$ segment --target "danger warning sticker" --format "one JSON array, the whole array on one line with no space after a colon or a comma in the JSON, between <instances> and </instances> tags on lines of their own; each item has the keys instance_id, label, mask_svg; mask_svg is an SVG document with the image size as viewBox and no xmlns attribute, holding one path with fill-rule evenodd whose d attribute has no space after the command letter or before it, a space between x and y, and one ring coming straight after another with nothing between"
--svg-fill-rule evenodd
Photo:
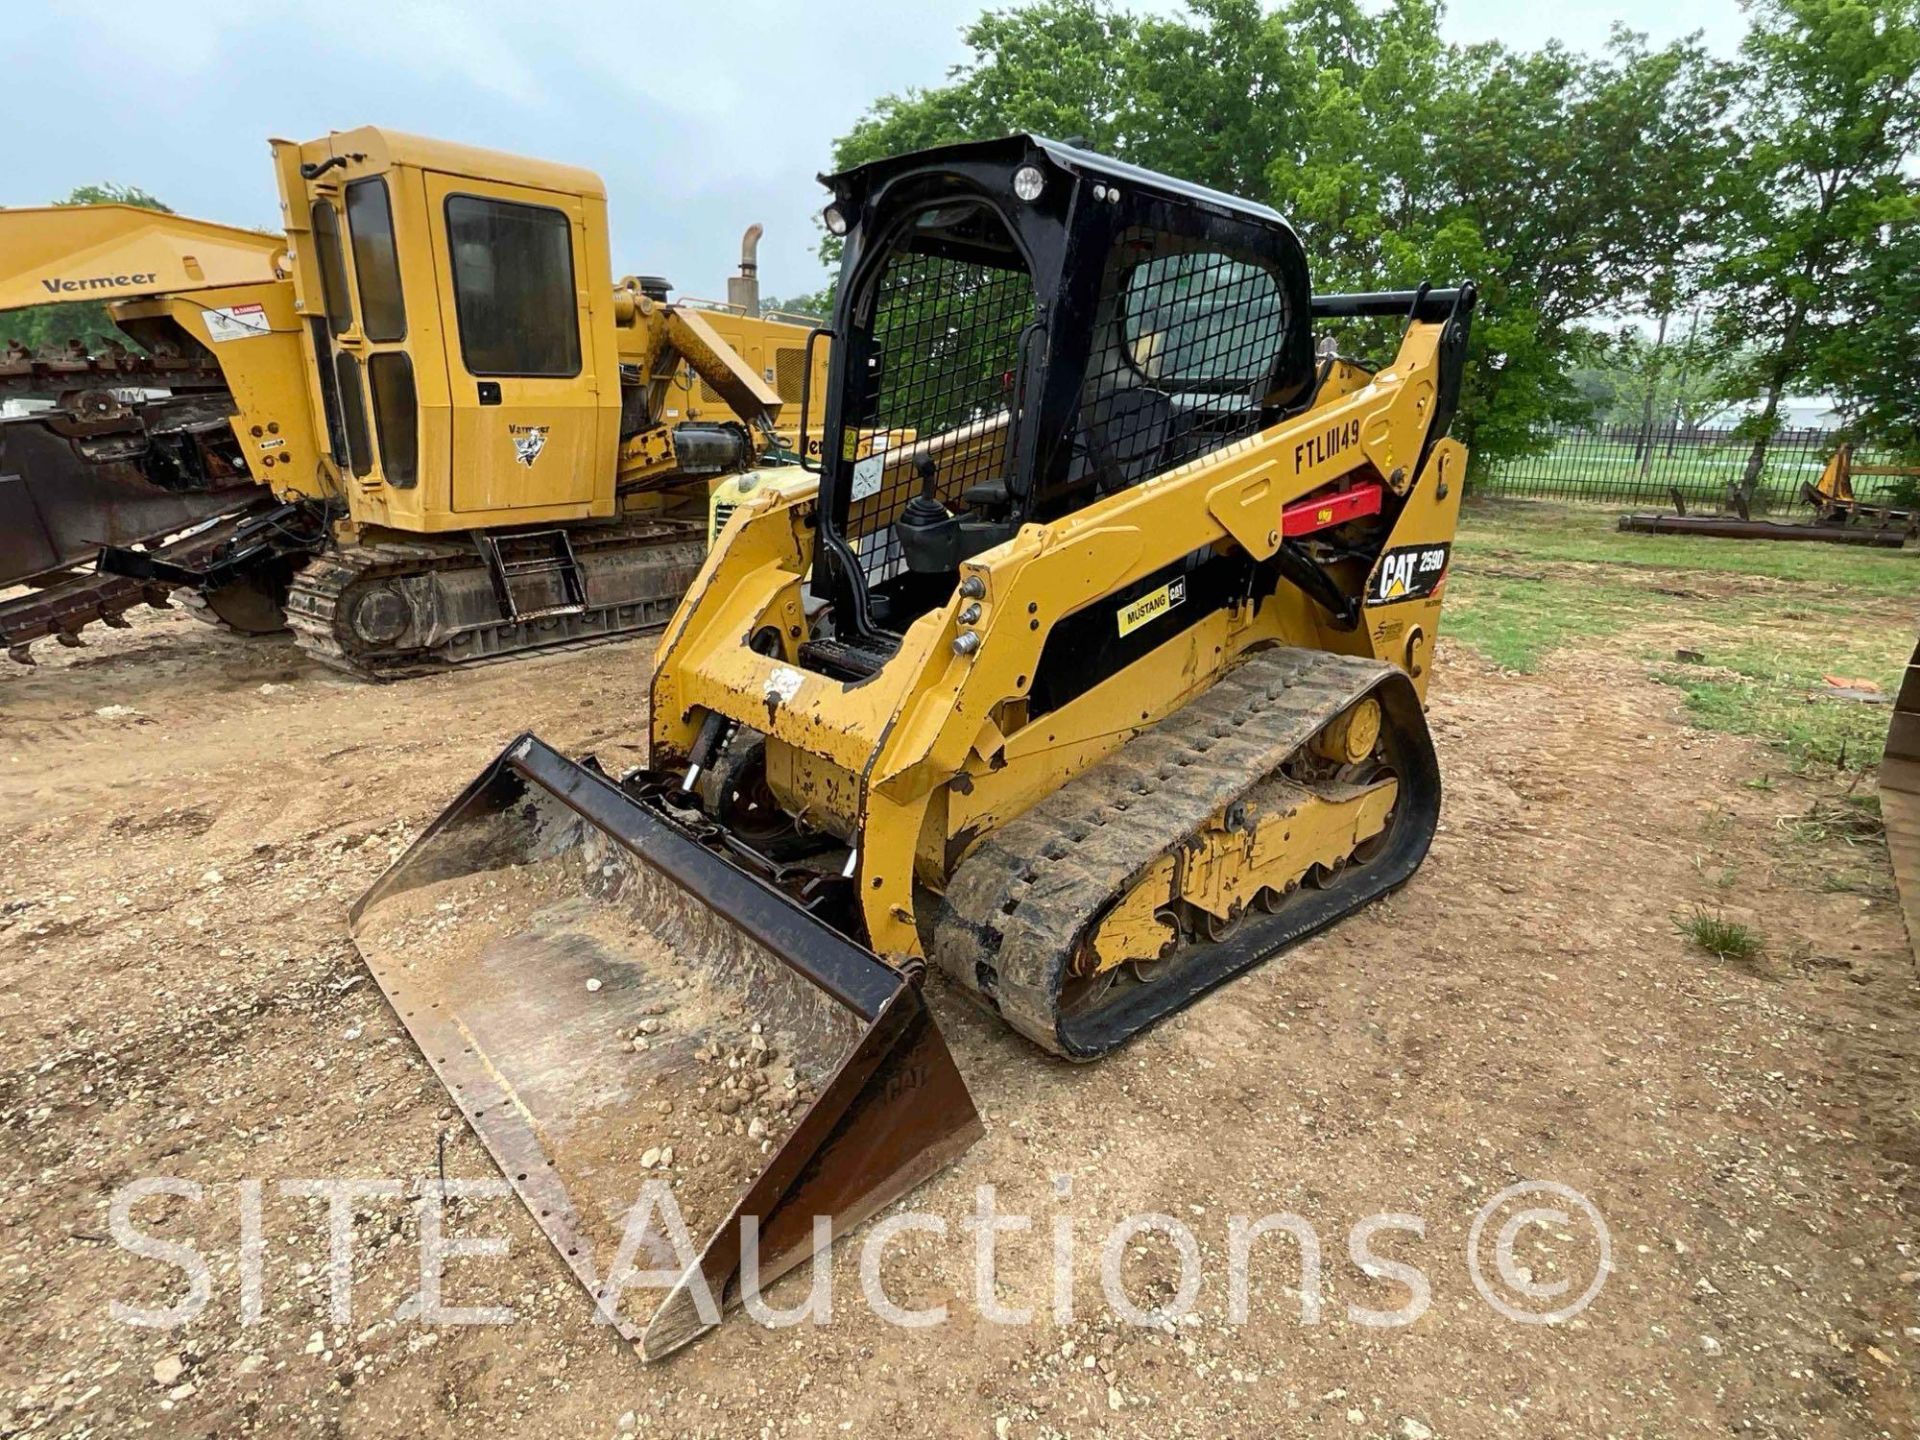
<instances>
[{"instance_id":1,"label":"danger warning sticker","mask_svg":"<svg viewBox=\"0 0 1920 1440\"><path fill-rule=\"evenodd\" d=\"M263 305L255 303L223 308L208 308L204 314L210 340L217 343L263 336L273 333Z\"/></svg>"}]
</instances>

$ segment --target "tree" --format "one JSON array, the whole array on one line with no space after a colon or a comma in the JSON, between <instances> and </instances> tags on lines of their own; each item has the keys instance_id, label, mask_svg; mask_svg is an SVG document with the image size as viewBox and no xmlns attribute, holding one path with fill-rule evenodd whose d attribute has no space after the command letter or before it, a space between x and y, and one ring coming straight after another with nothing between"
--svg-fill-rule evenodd
<instances>
[{"instance_id":1,"label":"tree","mask_svg":"<svg viewBox=\"0 0 1920 1440\"><path fill-rule=\"evenodd\" d=\"M60 350L76 340L91 348L108 338L124 344L128 338L115 327L104 304L96 301L78 301L29 307L0 317L0 336L18 342L37 352ZM141 188L110 183L76 186L65 199L53 202L59 206L125 204L172 214L171 208Z\"/></svg>"},{"instance_id":2,"label":"tree","mask_svg":"<svg viewBox=\"0 0 1920 1440\"><path fill-rule=\"evenodd\" d=\"M1123 154L1127 145L1117 126L1122 110L1133 110L1139 98L1128 94L1126 75L1138 21L1093 0L1043 0L1027 8L986 12L963 33L973 58L953 68L947 86L881 97L834 147L835 168L845 169L884 156L958 140L986 138L1015 129L1086 141L1095 148Z\"/></svg>"},{"instance_id":3,"label":"tree","mask_svg":"<svg viewBox=\"0 0 1920 1440\"><path fill-rule=\"evenodd\" d=\"M1255 0L1196 0L1186 16L1136 16L1095 0L1042 0L1022 8L987 12L965 34L971 53L942 87L883 98L835 147L841 167L926 145L1033 129L1275 206L1301 229L1319 289L1384 288L1476 278L1483 292L1459 428L1483 461L1536 446L1547 424L1585 413L1567 373L1593 342L1582 322L1644 305L1657 282L1677 294L1706 237L1706 175L1726 145L1719 124L1728 101L1728 73L1691 41L1654 50L1622 31L1599 60L1554 47L1523 54L1492 44L1462 50L1443 41L1431 0L1394 0L1379 9L1356 0L1290 0L1266 14ZM1383 337L1362 331L1356 341L1367 354Z\"/></svg>"},{"instance_id":4,"label":"tree","mask_svg":"<svg viewBox=\"0 0 1920 1440\"><path fill-rule=\"evenodd\" d=\"M773 297L762 298L761 307L763 313L778 313L811 319L824 323L831 313L835 286L830 283L816 291L783 298Z\"/></svg>"},{"instance_id":5,"label":"tree","mask_svg":"<svg viewBox=\"0 0 1920 1440\"><path fill-rule=\"evenodd\" d=\"M1485 315L1461 413L1466 439L1485 457L1522 453L1542 442L1547 427L1579 413L1567 371L1592 342L1582 327L1600 317L1671 305L1687 288L1710 231L1705 179L1727 145L1721 122L1731 95L1731 75L1692 40L1651 51L1640 37L1618 29L1604 57L1576 55L1555 44L1525 54L1486 44L1445 56L1427 124L1435 179L1412 201L1397 238L1382 251L1382 281L1401 284L1416 278L1416 263L1436 272L1447 263L1482 280Z\"/></svg>"},{"instance_id":6,"label":"tree","mask_svg":"<svg viewBox=\"0 0 1920 1440\"><path fill-rule=\"evenodd\" d=\"M1709 423L1729 407L1722 397L1725 363L1702 330L1700 310L1670 318L1663 340L1652 339L1638 326L1627 326L1614 335L1600 337L1588 362L1570 372L1570 384L1591 404L1591 419L1613 427L1632 427L1657 443L1660 433L1667 432L1670 454L1673 431L1694 429ZM1651 454L1651 444L1641 454Z\"/></svg>"},{"instance_id":7,"label":"tree","mask_svg":"<svg viewBox=\"0 0 1920 1440\"><path fill-rule=\"evenodd\" d=\"M1841 303L1843 317L1820 353L1816 377L1833 392L1851 432L1920 462L1920 194L1909 184L1906 219L1891 223L1871 238L1847 280Z\"/></svg>"},{"instance_id":8,"label":"tree","mask_svg":"<svg viewBox=\"0 0 1920 1440\"><path fill-rule=\"evenodd\" d=\"M1667 367L1673 372L1662 405L1670 409L1675 429L1696 429L1717 421L1724 425L1727 405L1724 395L1728 370L1743 362L1740 351L1722 352L1702 330L1702 305L1697 303L1685 336ZM1667 453L1673 453L1670 440Z\"/></svg>"},{"instance_id":9,"label":"tree","mask_svg":"<svg viewBox=\"0 0 1920 1440\"><path fill-rule=\"evenodd\" d=\"M1740 49L1749 79L1742 122L1748 145L1721 183L1727 199L1722 253L1710 276L1715 295L1714 335L1727 350L1742 349L1746 359L1729 377L1727 397L1759 406L1742 426L1752 443L1743 475L1730 490L1729 504L1745 508L1760 477L1782 398L1795 384L1835 377L1851 385L1864 414L1885 391L1879 376L1912 372L1912 352L1898 353L1902 322L1911 337L1911 308L1903 316L1887 308L1885 286L1901 291L1900 259L1911 266L1915 184L1905 171L1920 133L1920 0L1753 0L1753 23ZM1883 232L1904 222L1908 233L1887 244ZM1909 268L1903 290L1910 306L1914 282Z\"/></svg>"},{"instance_id":10,"label":"tree","mask_svg":"<svg viewBox=\"0 0 1920 1440\"><path fill-rule=\"evenodd\" d=\"M173 209L139 187L107 182L99 185L84 185L74 188L65 199L53 203L64 206L121 204L173 214Z\"/></svg>"}]
</instances>

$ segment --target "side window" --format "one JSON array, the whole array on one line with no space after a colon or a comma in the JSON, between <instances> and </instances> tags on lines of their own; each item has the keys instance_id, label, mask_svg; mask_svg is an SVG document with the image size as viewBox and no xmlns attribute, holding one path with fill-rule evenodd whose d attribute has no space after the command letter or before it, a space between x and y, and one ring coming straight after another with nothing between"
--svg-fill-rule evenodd
<instances>
[{"instance_id":1,"label":"side window","mask_svg":"<svg viewBox=\"0 0 1920 1440\"><path fill-rule=\"evenodd\" d=\"M328 455L339 465L345 466L348 462L347 440L336 369L325 360L332 350L332 339L326 320L311 316L308 322L316 355L322 358L317 370L327 431Z\"/></svg>"},{"instance_id":2,"label":"side window","mask_svg":"<svg viewBox=\"0 0 1920 1440\"><path fill-rule=\"evenodd\" d=\"M1277 359L1285 327L1285 306L1277 281L1264 269L1214 251L1162 256L1137 265L1127 276L1120 308L1125 354L1134 368L1149 383L1173 389L1236 390L1267 379Z\"/></svg>"},{"instance_id":3,"label":"side window","mask_svg":"<svg viewBox=\"0 0 1920 1440\"><path fill-rule=\"evenodd\" d=\"M365 338L375 342L398 342L406 337L406 320L388 190L385 179L376 175L346 185L346 213Z\"/></svg>"},{"instance_id":4,"label":"side window","mask_svg":"<svg viewBox=\"0 0 1920 1440\"><path fill-rule=\"evenodd\" d=\"M418 481L418 412L413 372L409 356L403 351L382 351L372 355L366 364L384 477L388 484L397 488L412 488Z\"/></svg>"},{"instance_id":5,"label":"side window","mask_svg":"<svg viewBox=\"0 0 1920 1440\"><path fill-rule=\"evenodd\" d=\"M580 373L581 353L572 258L572 229L566 214L555 209L464 195L448 197L445 208L462 357L470 374L481 376L567 377Z\"/></svg>"},{"instance_id":6,"label":"side window","mask_svg":"<svg viewBox=\"0 0 1920 1440\"><path fill-rule=\"evenodd\" d=\"M364 477L370 474L373 467L373 458L360 365L354 356L343 351L335 356L335 371L351 468L356 476Z\"/></svg>"},{"instance_id":7,"label":"side window","mask_svg":"<svg viewBox=\"0 0 1920 1440\"><path fill-rule=\"evenodd\" d=\"M344 255L341 239L338 214L329 202L317 199L312 205L310 215L316 255L322 283L324 305L330 326L336 334L351 328L353 320L349 299Z\"/></svg>"}]
</instances>

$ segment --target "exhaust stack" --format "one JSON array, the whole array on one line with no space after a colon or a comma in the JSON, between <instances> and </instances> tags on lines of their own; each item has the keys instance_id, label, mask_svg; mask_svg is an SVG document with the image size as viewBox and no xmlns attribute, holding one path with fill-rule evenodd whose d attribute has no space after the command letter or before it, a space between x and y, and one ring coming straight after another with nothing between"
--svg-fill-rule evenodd
<instances>
[{"instance_id":1,"label":"exhaust stack","mask_svg":"<svg viewBox=\"0 0 1920 1440\"><path fill-rule=\"evenodd\" d=\"M749 316L758 317L761 313L761 307L757 260L757 248L765 228L758 221L747 228L742 238L739 274L728 279L728 305Z\"/></svg>"}]
</instances>

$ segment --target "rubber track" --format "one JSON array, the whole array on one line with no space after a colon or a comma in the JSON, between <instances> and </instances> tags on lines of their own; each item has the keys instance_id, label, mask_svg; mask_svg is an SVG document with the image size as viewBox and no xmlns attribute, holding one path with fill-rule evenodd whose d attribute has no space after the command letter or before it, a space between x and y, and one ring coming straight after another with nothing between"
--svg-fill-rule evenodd
<instances>
[{"instance_id":1,"label":"rubber track","mask_svg":"<svg viewBox=\"0 0 1920 1440\"><path fill-rule=\"evenodd\" d=\"M361 678L394 679L509 659L535 651L549 651L593 644L658 626L645 626L618 632L591 631L571 640L554 641L552 628L528 629L529 642L469 658L452 658L437 652L385 653L349 648L340 609L343 600L358 583L437 570L481 570L483 561L465 539L459 542L385 542L345 547L313 558L294 578L288 600L288 623L301 649L332 669ZM697 566L705 551L699 528L689 525L687 535L650 529L644 535L611 531L593 541L576 532L573 546L583 557L604 549L633 546L661 549L663 565L677 560Z\"/></svg>"},{"instance_id":2,"label":"rubber track","mask_svg":"<svg viewBox=\"0 0 1920 1440\"><path fill-rule=\"evenodd\" d=\"M1051 1051L1080 1059L1096 1055L1278 948L1257 946L1186 978L1136 987L1136 993L1165 990L1145 1002L1146 1014L1103 1034L1064 1034L1056 1000L1076 947L1106 909L1155 859L1177 848L1214 816L1280 767L1331 718L1370 691L1379 690L1403 728L1414 727L1409 754L1398 757L1405 801L1426 831L1382 889L1401 882L1424 853L1438 805L1438 777L1418 703L1403 672L1384 661L1283 647L1261 652L1221 679L1210 691L982 841L954 872L935 921L934 957L948 977L982 997L1018 1030ZM1351 902L1309 925L1315 930L1380 892L1356 887Z\"/></svg>"}]
</instances>

